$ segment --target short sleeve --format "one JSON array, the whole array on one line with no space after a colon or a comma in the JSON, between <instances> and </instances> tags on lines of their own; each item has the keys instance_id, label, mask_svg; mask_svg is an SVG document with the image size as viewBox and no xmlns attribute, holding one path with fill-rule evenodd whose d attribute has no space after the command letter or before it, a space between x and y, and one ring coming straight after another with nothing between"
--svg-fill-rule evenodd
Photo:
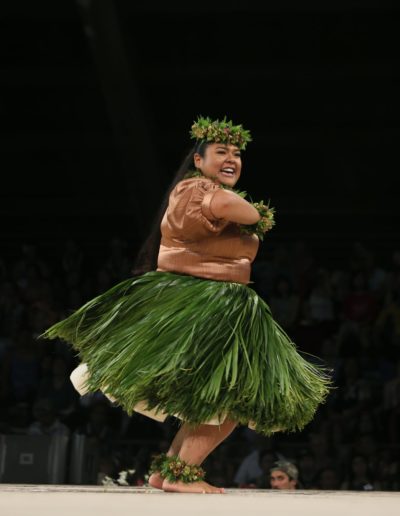
<instances>
[{"instance_id":1,"label":"short sleeve","mask_svg":"<svg viewBox=\"0 0 400 516\"><path fill-rule=\"evenodd\" d=\"M167 215L167 220L175 229L179 229L185 232L187 236L197 237L210 232L215 233L221 232L230 222L223 219L217 219L213 214L210 207L214 195L220 189L219 185L211 181L194 178L180 182L171 194Z\"/></svg>"},{"instance_id":2,"label":"short sleeve","mask_svg":"<svg viewBox=\"0 0 400 516\"><path fill-rule=\"evenodd\" d=\"M214 188L210 189L210 188L206 189L201 205L201 210L203 214L206 218L208 220L211 222L216 222L222 219L217 219L213 214L211 210L211 202L215 194L219 189L220 188L216 185L210 185L213 186L217 186L217 188Z\"/></svg>"}]
</instances>

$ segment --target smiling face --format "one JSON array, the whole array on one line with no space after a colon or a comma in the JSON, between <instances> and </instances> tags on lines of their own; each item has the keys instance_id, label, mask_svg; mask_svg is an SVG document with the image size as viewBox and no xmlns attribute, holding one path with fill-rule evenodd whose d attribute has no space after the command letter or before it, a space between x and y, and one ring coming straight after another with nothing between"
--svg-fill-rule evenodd
<instances>
[{"instance_id":1,"label":"smiling face","mask_svg":"<svg viewBox=\"0 0 400 516\"><path fill-rule=\"evenodd\" d=\"M201 171L204 176L214 179L217 183L232 187L236 184L240 176L242 167L241 154L239 148L233 145L218 143L210 143L205 150L204 157L197 153L194 156L194 163L197 169Z\"/></svg>"}]
</instances>

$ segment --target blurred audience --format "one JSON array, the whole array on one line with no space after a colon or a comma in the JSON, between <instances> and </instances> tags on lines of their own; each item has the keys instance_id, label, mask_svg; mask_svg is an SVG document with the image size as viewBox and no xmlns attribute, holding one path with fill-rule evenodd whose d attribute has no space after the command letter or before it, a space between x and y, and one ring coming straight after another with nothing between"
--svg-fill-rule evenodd
<instances>
[{"instance_id":1,"label":"blurred audience","mask_svg":"<svg viewBox=\"0 0 400 516\"><path fill-rule=\"evenodd\" d=\"M68 436L70 433L70 429L58 419L55 408L52 402L49 398L38 398L33 405L33 415L34 419L27 429L27 435L46 435L50 436L55 435L61 435Z\"/></svg>"},{"instance_id":2,"label":"blurred audience","mask_svg":"<svg viewBox=\"0 0 400 516\"><path fill-rule=\"evenodd\" d=\"M335 388L310 424L302 432L262 437L246 427L240 427L207 459L206 467L209 480L220 486L261 489L381 490L400 491L400 353L400 249L391 249L385 256L361 242L352 243L340 262L327 254L319 257L308 243L299 240L292 245L272 244L265 253L261 250L253 270L254 287L270 306L273 314L301 351L317 356L331 370ZM46 252L26 242L11 256L0 258L0 433L12 435L81 435L94 445L99 455L98 482L129 468L128 483L143 486L152 454L166 449L179 423L171 417L162 425L138 414L129 416L98 392L79 397L70 383L69 374L78 362L77 354L65 342L39 340L38 336L47 328L95 295L130 275L133 261L128 244L123 238L116 236L95 252L72 238Z\"/></svg>"}]
</instances>

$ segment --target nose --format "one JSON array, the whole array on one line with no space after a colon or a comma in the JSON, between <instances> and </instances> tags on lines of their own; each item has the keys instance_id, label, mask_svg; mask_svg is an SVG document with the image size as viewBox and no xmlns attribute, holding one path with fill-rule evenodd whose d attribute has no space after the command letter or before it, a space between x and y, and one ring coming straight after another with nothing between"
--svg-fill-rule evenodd
<instances>
[{"instance_id":1,"label":"nose","mask_svg":"<svg viewBox=\"0 0 400 516\"><path fill-rule=\"evenodd\" d=\"M234 163L235 162L235 158L237 158L233 155L228 155L226 159L226 161L230 163Z\"/></svg>"}]
</instances>

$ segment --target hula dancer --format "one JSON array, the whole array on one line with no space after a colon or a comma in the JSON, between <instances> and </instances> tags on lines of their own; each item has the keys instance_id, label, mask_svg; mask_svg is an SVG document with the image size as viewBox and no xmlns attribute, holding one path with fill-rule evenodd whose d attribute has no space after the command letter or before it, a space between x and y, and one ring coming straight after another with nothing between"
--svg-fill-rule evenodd
<instances>
[{"instance_id":1,"label":"hula dancer","mask_svg":"<svg viewBox=\"0 0 400 516\"><path fill-rule=\"evenodd\" d=\"M46 338L60 338L69 342L78 352L82 363L71 375L71 380L80 394L101 390L130 414L135 410L162 422L169 415L181 418L182 424L167 453L154 458L149 484L164 491L219 493L224 490L206 483L201 463L239 424L248 425L257 432L267 435L277 431L288 432L300 430L312 419L319 404L325 400L330 388L330 378L324 370L306 361L297 351L295 345L274 320L266 303L249 286L251 266L264 235L274 224L274 210L264 203L250 203L244 199L245 194L233 190L241 174L242 152L251 138L248 131L226 119L213 121L200 116L190 130L196 143L177 172L161 209L161 242L158 236L160 223L141 253L148 261L137 276L125 280L87 303L67 318L51 327L42 335Z\"/></svg>"}]
</instances>

